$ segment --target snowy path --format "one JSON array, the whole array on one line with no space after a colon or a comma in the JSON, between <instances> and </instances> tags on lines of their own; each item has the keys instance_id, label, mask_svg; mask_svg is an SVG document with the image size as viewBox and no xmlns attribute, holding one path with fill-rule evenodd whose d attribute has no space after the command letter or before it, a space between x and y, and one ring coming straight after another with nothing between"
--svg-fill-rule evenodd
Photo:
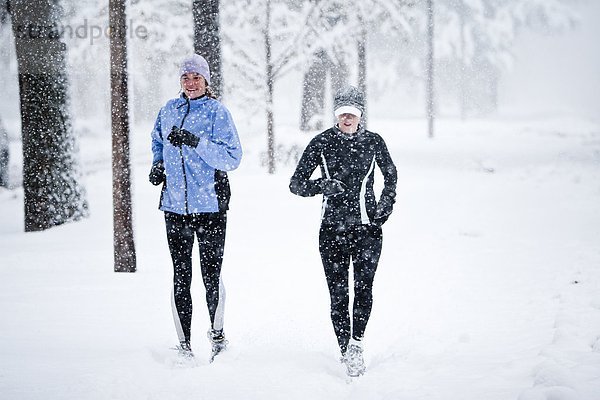
<instances>
[{"instance_id":1,"label":"snowy path","mask_svg":"<svg viewBox=\"0 0 600 400\"><path fill-rule=\"evenodd\" d=\"M378 123L400 171L397 210L384 229L384 250L375 284L375 305L365 339L367 374L349 385L345 380L328 314L328 296L316 246L320 200L293 197L287 188L291 165L270 177L258 168L255 146L262 146L262 139L244 141L248 154L242 169L231 174L233 199L230 213L224 275L227 292L226 329L232 347L208 365L207 319L200 279L195 279L195 312L192 344L200 358L196 368L173 368L170 348L175 340L170 307L170 265L161 213L157 212L158 190L146 183L147 159L136 159L134 197L138 274L113 274L110 174L105 168L86 177L93 216L88 220L39 233L22 234L22 191L0 192L0 395L2 399L312 399L551 400L597 400L600 387L600 132L597 126L558 127L479 124L448 124L433 142L416 133L393 136L395 121ZM407 123L401 129L409 133L414 127Z\"/></svg>"}]
</instances>

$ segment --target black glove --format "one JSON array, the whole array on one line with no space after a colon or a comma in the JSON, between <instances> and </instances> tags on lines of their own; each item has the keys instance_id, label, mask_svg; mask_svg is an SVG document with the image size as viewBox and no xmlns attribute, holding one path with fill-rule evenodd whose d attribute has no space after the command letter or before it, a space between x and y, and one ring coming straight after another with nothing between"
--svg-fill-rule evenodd
<instances>
[{"instance_id":1,"label":"black glove","mask_svg":"<svg viewBox=\"0 0 600 400\"><path fill-rule=\"evenodd\" d=\"M167 138L173 146L182 147L182 145L186 145L194 148L198 146L200 138L196 136L190 132L184 129L180 129L175 126L173 126L171 131Z\"/></svg>"},{"instance_id":2,"label":"black glove","mask_svg":"<svg viewBox=\"0 0 600 400\"><path fill-rule=\"evenodd\" d=\"M345 192L346 185L342 182L336 179L322 179L319 183L321 190L323 195L328 196L334 196L341 193Z\"/></svg>"},{"instance_id":3,"label":"black glove","mask_svg":"<svg viewBox=\"0 0 600 400\"><path fill-rule=\"evenodd\" d=\"M372 224L381 227L387 220L392 212L392 203L386 198L382 198L377 205L375 213Z\"/></svg>"},{"instance_id":4,"label":"black glove","mask_svg":"<svg viewBox=\"0 0 600 400\"><path fill-rule=\"evenodd\" d=\"M150 183L151 183L156 186L160 184L165 181L166 178L164 165L163 161L159 161L154 164L153 165L150 171L149 178Z\"/></svg>"}]
</instances>

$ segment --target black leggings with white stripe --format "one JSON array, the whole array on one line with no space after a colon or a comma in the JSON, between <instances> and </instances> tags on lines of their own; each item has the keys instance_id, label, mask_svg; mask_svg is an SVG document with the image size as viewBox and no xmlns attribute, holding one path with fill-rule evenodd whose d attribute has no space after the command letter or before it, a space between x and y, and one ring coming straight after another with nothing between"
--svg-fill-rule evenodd
<instances>
[{"instance_id":1,"label":"black leggings with white stripe","mask_svg":"<svg viewBox=\"0 0 600 400\"><path fill-rule=\"evenodd\" d=\"M325 227L321 228L319 238L319 247L329 290L331 303L331 318L340 349L345 354L351 335L354 339L362 340L370 315L373 301L372 290L373 283L382 247L382 231L380 227L372 225L358 225L347 229L339 230ZM349 308L349 267L351 259L353 264L354 298L351 320Z\"/></svg>"},{"instance_id":2,"label":"black leggings with white stripe","mask_svg":"<svg viewBox=\"0 0 600 400\"><path fill-rule=\"evenodd\" d=\"M224 248L226 228L226 212L183 215L169 212L165 212L165 219L168 243L174 267L173 285L173 314L178 335L180 341L190 341L192 312L192 299L190 289L192 278L192 252L194 237L198 238L201 272L206 292L206 298L212 329L219 330L223 328L223 312L225 293L221 278L221 270Z\"/></svg>"}]
</instances>

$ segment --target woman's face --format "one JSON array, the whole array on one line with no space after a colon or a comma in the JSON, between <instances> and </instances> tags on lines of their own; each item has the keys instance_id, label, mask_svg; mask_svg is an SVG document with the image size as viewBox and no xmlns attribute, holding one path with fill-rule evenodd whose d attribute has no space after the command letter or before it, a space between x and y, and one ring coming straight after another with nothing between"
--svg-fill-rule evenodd
<instances>
[{"instance_id":1,"label":"woman's face","mask_svg":"<svg viewBox=\"0 0 600 400\"><path fill-rule=\"evenodd\" d=\"M198 98L206 93L206 82L203 76L196 73L187 73L181 76L180 80L182 88L187 97L191 99Z\"/></svg>"},{"instance_id":2,"label":"woman's face","mask_svg":"<svg viewBox=\"0 0 600 400\"><path fill-rule=\"evenodd\" d=\"M338 116L338 126L341 131L348 134L352 134L356 132L358 128L358 125L360 121L360 117L349 113L343 113Z\"/></svg>"}]
</instances>

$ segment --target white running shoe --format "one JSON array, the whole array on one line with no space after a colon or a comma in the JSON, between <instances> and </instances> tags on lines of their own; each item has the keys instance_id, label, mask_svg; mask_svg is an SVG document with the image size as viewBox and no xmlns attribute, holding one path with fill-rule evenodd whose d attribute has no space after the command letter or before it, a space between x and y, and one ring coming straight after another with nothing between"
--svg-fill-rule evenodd
<instances>
[{"instance_id":1,"label":"white running shoe","mask_svg":"<svg viewBox=\"0 0 600 400\"><path fill-rule=\"evenodd\" d=\"M225 337L223 330L219 330L209 329L207 335L211 344L211 356L209 362L213 361L215 356L217 355L227 348L228 342Z\"/></svg>"},{"instance_id":2,"label":"white running shoe","mask_svg":"<svg viewBox=\"0 0 600 400\"><path fill-rule=\"evenodd\" d=\"M363 350L361 341L351 339L348 345L347 351L344 355L343 360L346 366L348 376L353 377L357 377L363 374L366 369L363 357Z\"/></svg>"},{"instance_id":3,"label":"white running shoe","mask_svg":"<svg viewBox=\"0 0 600 400\"><path fill-rule=\"evenodd\" d=\"M177 350L180 357L186 359L190 359L194 357L194 355L191 348L190 343L186 341L182 341L179 345L174 348Z\"/></svg>"}]
</instances>

